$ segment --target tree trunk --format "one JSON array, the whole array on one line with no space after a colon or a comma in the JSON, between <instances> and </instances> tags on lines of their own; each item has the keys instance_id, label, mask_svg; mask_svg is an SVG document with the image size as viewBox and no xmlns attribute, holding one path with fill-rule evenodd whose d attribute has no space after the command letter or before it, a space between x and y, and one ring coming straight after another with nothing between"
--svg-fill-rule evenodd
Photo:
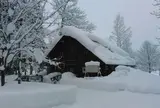
<instances>
[{"instance_id":1,"label":"tree trunk","mask_svg":"<svg viewBox=\"0 0 160 108\"><path fill-rule=\"evenodd\" d=\"M24 73L26 74L24 75L27 75L26 69Z\"/></svg>"},{"instance_id":2,"label":"tree trunk","mask_svg":"<svg viewBox=\"0 0 160 108\"><path fill-rule=\"evenodd\" d=\"M34 74L33 73L33 68L31 64L30 65L30 75Z\"/></svg>"},{"instance_id":3,"label":"tree trunk","mask_svg":"<svg viewBox=\"0 0 160 108\"><path fill-rule=\"evenodd\" d=\"M150 74L152 70L151 69L151 63L147 64L149 65L149 72Z\"/></svg>"},{"instance_id":4,"label":"tree trunk","mask_svg":"<svg viewBox=\"0 0 160 108\"><path fill-rule=\"evenodd\" d=\"M5 84L5 71L3 71L5 70L1 71L1 86L4 86Z\"/></svg>"},{"instance_id":5,"label":"tree trunk","mask_svg":"<svg viewBox=\"0 0 160 108\"><path fill-rule=\"evenodd\" d=\"M18 84L21 84L21 61L19 61L19 65L18 74Z\"/></svg>"},{"instance_id":6,"label":"tree trunk","mask_svg":"<svg viewBox=\"0 0 160 108\"><path fill-rule=\"evenodd\" d=\"M18 76L18 84L21 84L21 50L18 55L19 57L19 63ZM21 48L20 42L19 44L19 48Z\"/></svg>"}]
</instances>

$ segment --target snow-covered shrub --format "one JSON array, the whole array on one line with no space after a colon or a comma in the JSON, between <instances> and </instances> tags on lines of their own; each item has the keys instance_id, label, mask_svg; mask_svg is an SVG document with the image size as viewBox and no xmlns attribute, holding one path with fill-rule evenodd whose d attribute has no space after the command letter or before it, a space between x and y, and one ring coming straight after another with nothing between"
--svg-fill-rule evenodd
<instances>
[{"instance_id":1,"label":"snow-covered shrub","mask_svg":"<svg viewBox=\"0 0 160 108\"><path fill-rule=\"evenodd\" d=\"M47 71L45 70L42 71L36 74L38 75L42 75L43 76L47 75Z\"/></svg>"},{"instance_id":2,"label":"snow-covered shrub","mask_svg":"<svg viewBox=\"0 0 160 108\"><path fill-rule=\"evenodd\" d=\"M69 79L76 78L76 75L71 72L66 72L62 74L62 79Z\"/></svg>"},{"instance_id":3,"label":"snow-covered shrub","mask_svg":"<svg viewBox=\"0 0 160 108\"><path fill-rule=\"evenodd\" d=\"M43 81L46 83L54 83L55 84L59 82L62 77L62 74L59 72L53 72L55 73L51 73L47 75L46 74L43 78Z\"/></svg>"}]
</instances>

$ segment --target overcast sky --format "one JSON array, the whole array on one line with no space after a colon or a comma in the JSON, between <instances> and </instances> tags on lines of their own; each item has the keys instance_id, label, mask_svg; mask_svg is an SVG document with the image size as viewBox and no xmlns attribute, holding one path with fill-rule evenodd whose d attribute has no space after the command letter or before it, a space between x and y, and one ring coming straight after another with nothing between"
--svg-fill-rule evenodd
<instances>
[{"instance_id":1,"label":"overcast sky","mask_svg":"<svg viewBox=\"0 0 160 108\"><path fill-rule=\"evenodd\" d=\"M155 38L156 37L160 35L160 30L158 30L158 27L160 23L160 19L155 18L155 16L152 16L150 13L156 8L152 5L154 2L154 0L79 0L79 7L85 11L88 16L88 19L96 25L97 27L96 31L94 33L98 36L102 37L103 38L107 37L112 34L111 33L113 29L113 22L115 18L115 17L119 12L124 18L124 19L126 26L130 26L132 29L133 34L132 39L133 48L136 49L138 49L141 45L141 43L145 40L149 40L156 43Z\"/></svg>"}]
</instances>

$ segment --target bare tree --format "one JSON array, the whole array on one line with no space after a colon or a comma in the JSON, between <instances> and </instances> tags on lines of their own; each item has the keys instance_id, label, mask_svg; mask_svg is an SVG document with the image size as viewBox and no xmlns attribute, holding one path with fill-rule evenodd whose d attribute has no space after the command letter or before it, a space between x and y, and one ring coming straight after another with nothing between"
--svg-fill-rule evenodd
<instances>
[{"instance_id":1,"label":"bare tree","mask_svg":"<svg viewBox=\"0 0 160 108\"><path fill-rule=\"evenodd\" d=\"M131 45L132 45L130 41L132 34L131 28L130 27L126 27L124 23L124 19L119 13L116 17L115 21L114 22L114 26L112 34L110 37L110 39L114 40L115 41L116 41L117 46L118 46L124 50L129 53L132 51Z\"/></svg>"},{"instance_id":2,"label":"bare tree","mask_svg":"<svg viewBox=\"0 0 160 108\"><path fill-rule=\"evenodd\" d=\"M137 64L140 69L146 71L150 73L157 68L157 63L159 63L159 59L160 55L159 57L159 52L156 45L151 44L149 41L145 41L140 49L137 54Z\"/></svg>"}]
</instances>

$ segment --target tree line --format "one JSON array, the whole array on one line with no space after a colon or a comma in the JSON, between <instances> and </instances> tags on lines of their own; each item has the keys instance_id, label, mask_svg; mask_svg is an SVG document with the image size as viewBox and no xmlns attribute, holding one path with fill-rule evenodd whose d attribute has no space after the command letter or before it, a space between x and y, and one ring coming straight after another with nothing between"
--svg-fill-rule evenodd
<instances>
[{"instance_id":1,"label":"tree line","mask_svg":"<svg viewBox=\"0 0 160 108\"><path fill-rule=\"evenodd\" d=\"M118 46L124 50L129 53L130 56L134 59L135 59L136 63L136 68L137 68L150 73L153 71L159 71L160 73L160 51L159 44L155 44L147 40L143 42L141 47L137 51L133 51L132 46L131 40L132 34L131 27L126 27L126 26L124 22L124 17L119 14L115 17L114 24L112 35L108 38L114 41L117 45ZM157 10L150 13L158 18L160 18L160 2L159 0L155 0L155 2L154 6L157 7ZM158 37L157 36L157 41L160 42L160 38Z\"/></svg>"}]
</instances>

